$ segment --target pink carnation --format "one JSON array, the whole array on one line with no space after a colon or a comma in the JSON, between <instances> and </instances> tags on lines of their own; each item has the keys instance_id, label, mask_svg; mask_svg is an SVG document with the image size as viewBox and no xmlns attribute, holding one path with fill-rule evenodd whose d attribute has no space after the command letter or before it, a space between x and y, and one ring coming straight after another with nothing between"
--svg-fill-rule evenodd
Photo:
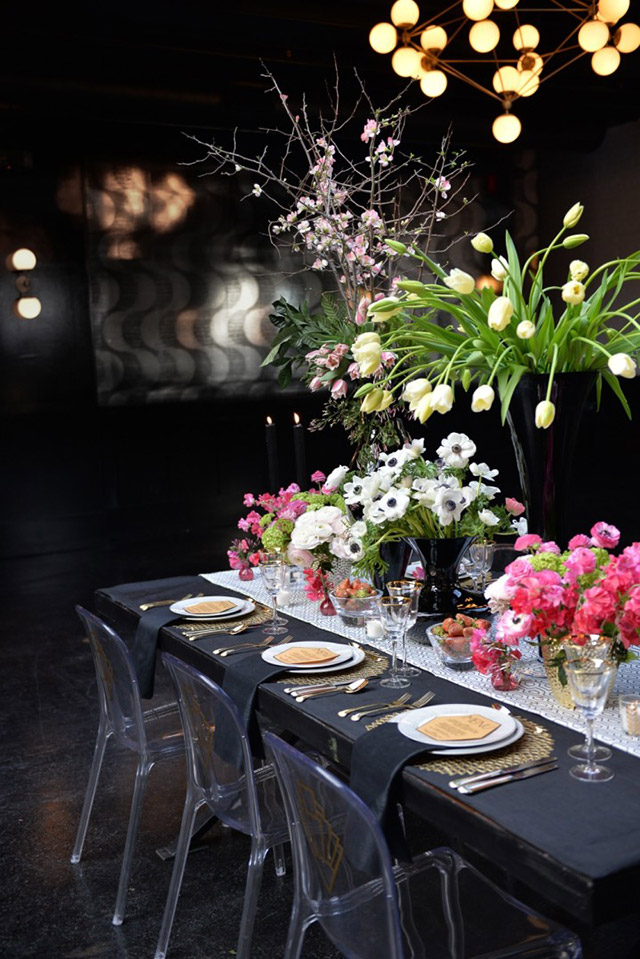
<instances>
[{"instance_id":1,"label":"pink carnation","mask_svg":"<svg viewBox=\"0 0 640 959\"><path fill-rule=\"evenodd\" d=\"M614 526L601 521L595 524L591 529L592 545L606 549L615 548L618 544L621 535L619 530Z\"/></svg>"},{"instance_id":2,"label":"pink carnation","mask_svg":"<svg viewBox=\"0 0 640 959\"><path fill-rule=\"evenodd\" d=\"M514 550L521 551L531 549L539 546L542 542L542 538L536 534L525 534L517 538L514 544Z\"/></svg>"},{"instance_id":3,"label":"pink carnation","mask_svg":"<svg viewBox=\"0 0 640 959\"><path fill-rule=\"evenodd\" d=\"M505 505L508 512L512 515L517 517L521 515L526 511L524 505L514 498L510 497L505 497Z\"/></svg>"}]
</instances>

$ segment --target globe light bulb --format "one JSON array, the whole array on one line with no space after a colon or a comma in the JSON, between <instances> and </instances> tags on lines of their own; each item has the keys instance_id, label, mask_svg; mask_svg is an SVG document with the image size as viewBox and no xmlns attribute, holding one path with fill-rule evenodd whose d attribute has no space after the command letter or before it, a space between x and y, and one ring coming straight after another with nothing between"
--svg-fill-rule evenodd
<instances>
[{"instance_id":1,"label":"globe light bulb","mask_svg":"<svg viewBox=\"0 0 640 959\"><path fill-rule=\"evenodd\" d=\"M490 20L485 20L474 23L469 32L469 41L472 48L479 53L486 53L494 50L498 43L500 38L500 30L496 23Z\"/></svg>"},{"instance_id":2,"label":"globe light bulb","mask_svg":"<svg viewBox=\"0 0 640 959\"><path fill-rule=\"evenodd\" d=\"M495 6L502 10L510 10L514 8L517 4L519 0L495 0Z\"/></svg>"},{"instance_id":3,"label":"globe light bulb","mask_svg":"<svg viewBox=\"0 0 640 959\"><path fill-rule=\"evenodd\" d=\"M431 50L440 51L444 49L447 43L448 39L446 32L441 26L431 25L426 28L422 33L420 39L421 45L423 49L429 51Z\"/></svg>"},{"instance_id":4,"label":"globe light bulb","mask_svg":"<svg viewBox=\"0 0 640 959\"><path fill-rule=\"evenodd\" d=\"M520 76L517 70L511 66L503 66L495 73L492 82L494 90L500 94L509 92L514 93L517 91L520 85Z\"/></svg>"},{"instance_id":5,"label":"globe light bulb","mask_svg":"<svg viewBox=\"0 0 640 959\"><path fill-rule=\"evenodd\" d=\"M598 18L606 23L614 24L628 12L630 5L630 0L599 0L597 5L598 13Z\"/></svg>"},{"instance_id":6,"label":"globe light bulb","mask_svg":"<svg viewBox=\"0 0 640 959\"><path fill-rule=\"evenodd\" d=\"M513 44L516 50L531 50L536 48L540 40L540 35L538 30L531 24L526 24L520 26L515 32L513 36Z\"/></svg>"},{"instance_id":7,"label":"globe light bulb","mask_svg":"<svg viewBox=\"0 0 640 959\"><path fill-rule=\"evenodd\" d=\"M396 29L391 23L382 22L374 26L371 30L369 36L369 41L371 46L374 51L380 54L389 53L396 47L398 37Z\"/></svg>"},{"instance_id":8,"label":"globe light bulb","mask_svg":"<svg viewBox=\"0 0 640 959\"><path fill-rule=\"evenodd\" d=\"M514 114L506 113L497 117L494 121L492 127L492 131L495 139L502 143L510 143L516 140L521 131L521 122Z\"/></svg>"},{"instance_id":9,"label":"globe light bulb","mask_svg":"<svg viewBox=\"0 0 640 959\"><path fill-rule=\"evenodd\" d=\"M406 28L413 27L417 22L420 15L420 11L417 3L412 0L397 0L391 8L390 15L393 24L397 27Z\"/></svg>"},{"instance_id":10,"label":"globe light bulb","mask_svg":"<svg viewBox=\"0 0 640 959\"><path fill-rule=\"evenodd\" d=\"M520 84L517 92L520 97L528 97L534 95L537 91L540 85L540 79L538 73L530 70L520 72Z\"/></svg>"},{"instance_id":11,"label":"globe light bulb","mask_svg":"<svg viewBox=\"0 0 640 959\"><path fill-rule=\"evenodd\" d=\"M475 21L481 21L486 19L492 12L494 4L493 0L463 0L463 10L468 19Z\"/></svg>"},{"instance_id":12,"label":"globe light bulb","mask_svg":"<svg viewBox=\"0 0 640 959\"><path fill-rule=\"evenodd\" d=\"M41 313L41 301L36 297L30 296L28 297L22 297L14 301L13 308L17 316L23 319L34 319Z\"/></svg>"},{"instance_id":13,"label":"globe light bulb","mask_svg":"<svg viewBox=\"0 0 640 959\"><path fill-rule=\"evenodd\" d=\"M425 96L433 98L437 97L443 94L446 89L448 81L446 75L442 70L430 70L423 74L420 83L420 87Z\"/></svg>"},{"instance_id":14,"label":"globe light bulb","mask_svg":"<svg viewBox=\"0 0 640 959\"><path fill-rule=\"evenodd\" d=\"M394 52L391 62L392 68L400 77L419 79L421 75L421 62L422 58L419 52L411 47L400 47Z\"/></svg>"},{"instance_id":15,"label":"globe light bulb","mask_svg":"<svg viewBox=\"0 0 640 959\"><path fill-rule=\"evenodd\" d=\"M29 249L25 248L20 248L7 258L7 268L12 271L19 272L29 271L35 268L37 262L35 254Z\"/></svg>"},{"instance_id":16,"label":"globe light bulb","mask_svg":"<svg viewBox=\"0 0 640 959\"><path fill-rule=\"evenodd\" d=\"M607 76L613 74L618 67L621 59L620 54L616 48L611 46L607 46L593 53L591 60L591 66L595 73L600 76Z\"/></svg>"},{"instance_id":17,"label":"globe light bulb","mask_svg":"<svg viewBox=\"0 0 640 959\"><path fill-rule=\"evenodd\" d=\"M606 23L598 20L591 20L582 25L578 33L578 43L582 50L586 52L594 52L605 46L609 41L609 29Z\"/></svg>"},{"instance_id":18,"label":"globe light bulb","mask_svg":"<svg viewBox=\"0 0 640 959\"><path fill-rule=\"evenodd\" d=\"M518 58L517 69L520 73L526 71L538 74L542 71L544 64L543 58L540 55L533 51L527 51Z\"/></svg>"},{"instance_id":19,"label":"globe light bulb","mask_svg":"<svg viewBox=\"0 0 640 959\"><path fill-rule=\"evenodd\" d=\"M640 45L640 26L634 23L625 23L617 30L614 39L614 43L617 49L622 53L630 53L635 51Z\"/></svg>"}]
</instances>

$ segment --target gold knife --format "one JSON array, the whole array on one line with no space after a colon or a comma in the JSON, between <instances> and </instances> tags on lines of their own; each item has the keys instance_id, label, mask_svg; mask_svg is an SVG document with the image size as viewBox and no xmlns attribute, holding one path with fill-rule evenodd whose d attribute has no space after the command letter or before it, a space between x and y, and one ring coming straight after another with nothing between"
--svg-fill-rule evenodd
<instances>
[{"instance_id":1,"label":"gold knife","mask_svg":"<svg viewBox=\"0 0 640 959\"><path fill-rule=\"evenodd\" d=\"M543 766L539 766L513 773L497 776L493 779L489 779L463 786L458 786L458 792L465 795L472 795L485 789L538 775L558 769L558 764L554 762L550 762Z\"/></svg>"}]
</instances>

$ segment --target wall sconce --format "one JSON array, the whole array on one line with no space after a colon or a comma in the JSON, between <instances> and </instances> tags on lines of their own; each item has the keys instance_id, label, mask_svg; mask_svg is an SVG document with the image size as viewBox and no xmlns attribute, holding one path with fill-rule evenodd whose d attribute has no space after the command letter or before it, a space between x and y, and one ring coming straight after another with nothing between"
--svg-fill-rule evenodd
<instances>
[{"instance_id":1,"label":"wall sconce","mask_svg":"<svg viewBox=\"0 0 640 959\"><path fill-rule=\"evenodd\" d=\"M31 279L27 274L35 268L37 261L35 254L27 248L20 248L7 257L7 268L12 272L17 274L15 280L18 297L13 304L14 313L21 319L34 319L40 314L42 306L40 300L36 297L31 295Z\"/></svg>"}]
</instances>

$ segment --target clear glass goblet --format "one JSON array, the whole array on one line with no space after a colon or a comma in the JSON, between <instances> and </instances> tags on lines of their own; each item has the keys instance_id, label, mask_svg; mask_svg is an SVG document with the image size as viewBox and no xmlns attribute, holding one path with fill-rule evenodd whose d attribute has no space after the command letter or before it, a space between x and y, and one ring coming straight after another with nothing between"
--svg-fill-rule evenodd
<instances>
[{"instance_id":1,"label":"clear glass goblet","mask_svg":"<svg viewBox=\"0 0 640 959\"><path fill-rule=\"evenodd\" d=\"M473 580L473 587L476 591L479 589L484 591L486 584L486 578L492 567L494 555L495 544L487 541L473 542L468 548L467 553L467 560Z\"/></svg>"},{"instance_id":2,"label":"clear glass goblet","mask_svg":"<svg viewBox=\"0 0 640 959\"><path fill-rule=\"evenodd\" d=\"M392 642L392 662L389 676L380 681L380 685L385 687L402 688L410 685L410 680L399 673L397 661L397 646L406 629L411 607L411 599L407 596L383 596L376 600L384 633Z\"/></svg>"},{"instance_id":3,"label":"clear glass goblet","mask_svg":"<svg viewBox=\"0 0 640 959\"><path fill-rule=\"evenodd\" d=\"M594 720L604 709L614 668L612 664L603 660L585 659L567 663L565 667L569 688L574 702L584 716L586 725L586 747L587 757L586 761L570 768L570 775L579 780L589 782L604 782L613 778L614 773L607 767L598 764L594 756L593 725Z\"/></svg>"},{"instance_id":4,"label":"clear glass goblet","mask_svg":"<svg viewBox=\"0 0 640 959\"><path fill-rule=\"evenodd\" d=\"M607 661L610 647L606 640L599 636L588 636L584 645L576 642L566 642L562 644L566 659L566 664L578 661L586 661L594 659ZM612 749L602 744L594 743L592 755L596 762L601 762L610 759L612 755ZM585 761L588 759L586 743L579 743L568 748L567 753L573 758Z\"/></svg>"},{"instance_id":5,"label":"clear glass goblet","mask_svg":"<svg viewBox=\"0 0 640 959\"><path fill-rule=\"evenodd\" d=\"M263 628L262 632L272 635L279 635L287 632L286 625L287 621L277 615L277 595L284 587L287 580L288 568L278 554L264 554L260 561L260 569L263 582L265 587L271 596L273 609L271 622Z\"/></svg>"},{"instance_id":6,"label":"clear glass goblet","mask_svg":"<svg viewBox=\"0 0 640 959\"><path fill-rule=\"evenodd\" d=\"M402 636L402 664L397 667L397 672L402 676L413 678L421 675L421 669L407 664L407 634L415 625L417 621L419 601L423 585L420 581L412 579L403 579L387 583L387 588L390 596L407 596L410 600L410 608L406 627Z\"/></svg>"}]
</instances>

